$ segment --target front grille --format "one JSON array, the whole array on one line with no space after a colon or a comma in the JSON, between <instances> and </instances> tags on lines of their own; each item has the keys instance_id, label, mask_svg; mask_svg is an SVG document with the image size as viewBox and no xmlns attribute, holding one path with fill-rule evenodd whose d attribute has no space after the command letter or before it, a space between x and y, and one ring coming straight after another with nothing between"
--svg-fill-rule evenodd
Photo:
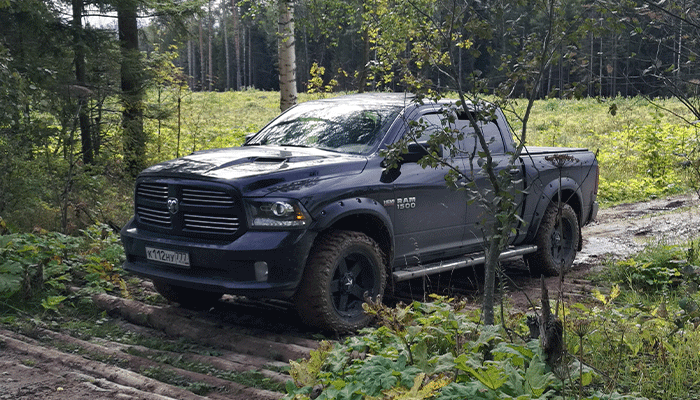
<instances>
[{"instance_id":1,"label":"front grille","mask_svg":"<svg viewBox=\"0 0 700 400\"><path fill-rule=\"evenodd\" d=\"M153 183L140 183L137 188L137 197L141 197L150 199L158 201L158 200L167 201L168 195L168 188L167 184Z\"/></svg>"},{"instance_id":2,"label":"front grille","mask_svg":"<svg viewBox=\"0 0 700 400\"><path fill-rule=\"evenodd\" d=\"M220 206L229 207L234 204L233 197L229 194L223 191L208 189L182 188L182 199L185 204L197 206Z\"/></svg>"},{"instance_id":3,"label":"front grille","mask_svg":"<svg viewBox=\"0 0 700 400\"><path fill-rule=\"evenodd\" d=\"M187 214L184 214L184 226L187 231L195 232L221 234L233 234L239 229L239 218L235 217L225 217L213 215L207 215Z\"/></svg>"},{"instance_id":4,"label":"front grille","mask_svg":"<svg viewBox=\"0 0 700 400\"><path fill-rule=\"evenodd\" d=\"M229 238L233 237L240 232L240 228L245 224L245 214L236 191L231 187L215 183L190 181L185 182L173 180L141 181L136 188L135 207L138 224L143 228L174 235L216 239Z\"/></svg>"},{"instance_id":5,"label":"front grille","mask_svg":"<svg viewBox=\"0 0 700 400\"><path fill-rule=\"evenodd\" d=\"M171 227L171 213L167 210L161 210L147 207L139 205L137 205L136 212L140 219L144 222L162 227Z\"/></svg>"}]
</instances>

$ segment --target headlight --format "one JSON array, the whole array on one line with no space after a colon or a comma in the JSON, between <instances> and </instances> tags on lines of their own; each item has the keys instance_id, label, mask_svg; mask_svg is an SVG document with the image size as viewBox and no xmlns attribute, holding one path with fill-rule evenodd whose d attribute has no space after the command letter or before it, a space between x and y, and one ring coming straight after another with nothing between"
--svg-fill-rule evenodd
<instances>
[{"instance_id":1,"label":"headlight","mask_svg":"<svg viewBox=\"0 0 700 400\"><path fill-rule=\"evenodd\" d=\"M302 228L310 224L311 218L301 204L294 200L284 199L266 199L262 200L254 199L245 199L249 223L250 228Z\"/></svg>"}]
</instances>

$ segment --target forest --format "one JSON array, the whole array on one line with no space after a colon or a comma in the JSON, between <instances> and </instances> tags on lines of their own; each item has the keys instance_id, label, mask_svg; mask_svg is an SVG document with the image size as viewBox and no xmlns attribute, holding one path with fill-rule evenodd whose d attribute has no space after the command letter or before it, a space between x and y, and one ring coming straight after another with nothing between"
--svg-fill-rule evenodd
<instances>
[{"instance_id":1,"label":"forest","mask_svg":"<svg viewBox=\"0 0 700 400\"><path fill-rule=\"evenodd\" d=\"M0 348L7 385L21 389L39 368L59 367L45 374L56 379L27 398L72 398L88 384L104 384L100 398L121 398L125 389L136 398L157 398L155 387L174 398L228 398L242 387L264 392L262 398L369 398L670 399L699 397L700 340L700 249L697 198L700 193L700 59L700 0L0 0L0 213ZM149 283L123 272L124 253L117 232L133 214L134 179L143 167L204 149L237 145L294 102L364 91L405 91L433 99L448 96L495 103L503 109L521 145L587 147L596 152L600 167L600 224L590 243L626 243L624 251L609 259L603 245L577 270L581 275L550 278L551 298L562 318L567 362L560 370L546 365L538 340L529 340L524 309L534 310L532 303L511 304L521 288L498 266L498 313L489 324L469 300L485 293L480 279L465 295L449 276L423 283L423 300L397 304L367 303L367 311L377 316L377 327L340 341L317 343L321 334L299 327L294 314L279 304L220 304L199 314L166 304ZM79 369L93 378L58 381ZM221 363L226 351L243 361ZM467 273L459 283L473 282Z\"/></svg>"},{"instance_id":2,"label":"forest","mask_svg":"<svg viewBox=\"0 0 700 400\"><path fill-rule=\"evenodd\" d=\"M193 1L159 0L4 0L0 2L0 108L0 213L6 224L25 231L37 228L70 232L98 221L118 220L128 213L129 183L144 166L163 158L159 144L166 134L180 138L197 132L183 132L183 103L196 92L281 91L281 109L296 102L296 93L360 92L381 90L443 93L458 89L498 99L593 98L608 100L620 97L679 98L686 109L681 115L689 123L700 118L694 98L698 85L699 20L696 2L690 0L609 2L599 1L511 1L495 0L452 2L437 0L299 0L294 2L249 0ZM229 140L229 145L240 143L241 135ZM169 157L181 155L179 146Z\"/></svg>"}]
</instances>

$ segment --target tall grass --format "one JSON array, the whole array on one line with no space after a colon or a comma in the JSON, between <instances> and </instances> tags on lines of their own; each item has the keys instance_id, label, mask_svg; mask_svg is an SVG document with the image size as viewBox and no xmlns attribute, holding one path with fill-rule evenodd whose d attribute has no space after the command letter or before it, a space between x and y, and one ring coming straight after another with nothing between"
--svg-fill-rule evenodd
<instances>
[{"instance_id":1,"label":"tall grass","mask_svg":"<svg viewBox=\"0 0 700 400\"><path fill-rule=\"evenodd\" d=\"M599 199L605 204L643 200L653 197L667 195L688 190L696 176L679 166L686 159L681 155L696 153L700 147L700 133L697 128L686 123L679 116L689 120L693 118L679 101L668 99L656 99L653 104L643 98L621 98L603 101L592 98L577 100L548 99L535 102L528 128L528 145L542 146L584 147L597 152L600 166L600 186ZM512 113L509 119L515 131L519 132L522 126ZM516 112L522 112L523 104L516 104Z\"/></svg>"},{"instance_id":2,"label":"tall grass","mask_svg":"<svg viewBox=\"0 0 700 400\"><path fill-rule=\"evenodd\" d=\"M160 128L157 119L147 119L144 128L149 135L148 152L149 163L151 164L191 153L198 150L238 146L244 142L246 134L255 133L280 113L279 104L279 93L251 89L246 91L212 92L188 92L181 96L179 139L178 144L178 116L175 98L171 96L168 100L169 117L161 120ZM318 98L319 94L300 94L300 102Z\"/></svg>"},{"instance_id":3,"label":"tall grass","mask_svg":"<svg viewBox=\"0 0 700 400\"><path fill-rule=\"evenodd\" d=\"M600 187L599 198L604 205L645 199L687 191L689 179L696 179L678 166L684 159L678 155L697 151L700 145L700 132L673 114L692 118L678 101L666 99L655 100L656 106L643 98L623 98L603 100L588 98L577 100L548 99L536 102L528 126L528 146L584 147L598 153L600 168ZM175 113L163 121L159 131L157 120L149 120L145 126L152 139L149 143L149 162L154 163L203 149L236 146L242 143L246 134L255 132L279 114L279 93L253 90L238 92L212 93L189 93L182 98L179 146L177 135L177 117ZM522 113L525 101L514 103L515 112L505 112L514 130L519 133L522 126L516 115ZM300 94L300 102L318 98L321 94ZM672 112L661 111L657 105Z\"/></svg>"}]
</instances>

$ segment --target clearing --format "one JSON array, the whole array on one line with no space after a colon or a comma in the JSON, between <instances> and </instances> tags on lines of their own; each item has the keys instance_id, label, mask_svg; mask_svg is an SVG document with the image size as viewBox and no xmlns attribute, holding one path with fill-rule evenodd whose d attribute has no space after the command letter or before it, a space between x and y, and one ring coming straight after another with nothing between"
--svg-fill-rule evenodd
<instances>
[{"instance_id":1,"label":"clearing","mask_svg":"<svg viewBox=\"0 0 700 400\"><path fill-rule=\"evenodd\" d=\"M316 346L319 335L300 324L291 309L284 303L251 301L226 297L217 306L205 311L191 311L172 306L156 306L106 295L97 295L92 301L108 315L98 323L117 325L121 331L161 345L155 346L125 344L123 338L98 338L64 330L57 332L48 324L17 333L0 326L0 399L54 400L135 399L274 399L282 397L285 382L291 378L284 372L288 360L304 357ZM583 229L584 248L577 258L574 271L565 278L560 293L570 300L590 297L591 284L584 278L589 271L602 268L604 261L611 258L624 258L640 250L647 244L662 240L669 242L684 241L700 235L700 211L696 197L688 195L639 203L618 205L601 211L596 222ZM396 299L424 298L426 291L477 297L479 276L477 270L412 281L397 288ZM528 310L528 299L539 298L539 279L528 275L521 262L508 263L512 283L509 287L508 300L517 309ZM557 287L559 278L548 278L549 288ZM142 289L146 292L154 291L150 282L143 282Z\"/></svg>"}]
</instances>

